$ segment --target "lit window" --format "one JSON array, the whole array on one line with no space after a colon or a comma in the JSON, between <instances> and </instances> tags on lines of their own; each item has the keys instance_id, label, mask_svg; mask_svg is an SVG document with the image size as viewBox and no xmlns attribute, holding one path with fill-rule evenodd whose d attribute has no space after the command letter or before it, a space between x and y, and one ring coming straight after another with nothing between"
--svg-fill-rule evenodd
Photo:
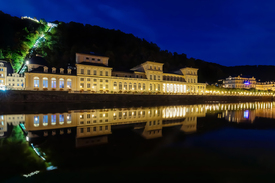
<instances>
[{"instance_id":1,"label":"lit window","mask_svg":"<svg viewBox=\"0 0 275 183\"><path fill-rule=\"evenodd\" d=\"M72 83L71 79L68 79L67 82L67 88L70 88L68 89L72 88Z\"/></svg>"},{"instance_id":2,"label":"lit window","mask_svg":"<svg viewBox=\"0 0 275 183\"><path fill-rule=\"evenodd\" d=\"M37 127L39 126L39 116L34 116L34 126Z\"/></svg>"},{"instance_id":3,"label":"lit window","mask_svg":"<svg viewBox=\"0 0 275 183\"><path fill-rule=\"evenodd\" d=\"M64 88L64 79L62 77L59 81L59 86L60 88Z\"/></svg>"},{"instance_id":4,"label":"lit window","mask_svg":"<svg viewBox=\"0 0 275 183\"><path fill-rule=\"evenodd\" d=\"M39 78L38 77L34 77L34 87L39 87Z\"/></svg>"},{"instance_id":5,"label":"lit window","mask_svg":"<svg viewBox=\"0 0 275 183\"><path fill-rule=\"evenodd\" d=\"M44 115L43 118L43 126L47 126L48 124L48 115Z\"/></svg>"},{"instance_id":6,"label":"lit window","mask_svg":"<svg viewBox=\"0 0 275 183\"><path fill-rule=\"evenodd\" d=\"M67 114L67 122L68 124L71 123L71 114Z\"/></svg>"},{"instance_id":7,"label":"lit window","mask_svg":"<svg viewBox=\"0 0 275 183\"><path fill-rule=\"evenodd\" d=\"M60 114L59 117L59 124L64 124L64 114Z\"/></svg>"},{"instance_id":8,"label":"lit window","mask_svg":"<svg viewBox=\"0 0 275 183\"><path fill-rule=\"evenodd\" d=\"M52 78L51 82L51 86L52 88L56 88L56 79L54 78Z\"/></svg>"},{"instance_id":9,"label":"lit window","mask_svg":"<svg viewBox=\"0 0 275 183\"><path fill-rule=\"evenodd\" d=\"M54 125L56 124L56 115L51 115L51 124Z\"/></svg>"},{"instance_id":10,"label":"lit window","mask_svg":"<svg viewBox=\"0 0 275 183\"><path fill-rule=\"evenodd\" d=\"M84 74L84 69L81 69L81 74Z\"/></svg>"}]
</instances>

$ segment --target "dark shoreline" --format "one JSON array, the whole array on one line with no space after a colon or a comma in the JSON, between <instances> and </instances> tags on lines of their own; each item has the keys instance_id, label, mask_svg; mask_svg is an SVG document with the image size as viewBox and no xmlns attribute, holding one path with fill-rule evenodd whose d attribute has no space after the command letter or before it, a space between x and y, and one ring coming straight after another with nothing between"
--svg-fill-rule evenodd
<instances>
[{"instance_id":1,"label":"dark shoreline","mask_svg":"<svg viewBox=\"0 0 275 183\"><path fill-rule=\"evenodd\" d=\"M78 110L108 108L141 107L145 107L169 105L182 105L201 104L224 103L254 102L269 102L273 101L273 96L229 96L207 95L148 95L126 94L75 94L59 91L52 92L46 91L0 91L0 114L8 113L12 114L25 113L46 113L53 112L51 113L65 112L72 110Z\"/></svg>"}]
</instances>

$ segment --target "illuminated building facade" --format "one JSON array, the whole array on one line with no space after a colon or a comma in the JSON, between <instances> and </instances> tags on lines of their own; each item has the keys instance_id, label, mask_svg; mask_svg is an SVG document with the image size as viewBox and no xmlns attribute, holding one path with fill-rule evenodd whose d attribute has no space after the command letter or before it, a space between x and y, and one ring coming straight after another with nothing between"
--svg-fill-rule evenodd
<instances>
[{"instance_id":1,"label":"illuminated building facade","mask_svg":"<svg viewBox=\"0 0 275 183\"><path fill-rule=\"evenodd\" d=\"M26 75L26 90L59 90L75 92L96 93L150 93L184 94L203 94L206 88L206 84L202 83L198 83L198 77L197 73L198 69L194 68L184 68L174 73L163 73L163 64L155 62L147 61L140 65L133 68L128 72L113 71L113 68L108 66L108 57L91 54L86 54L76 53L76 67L71 67L66 69L60 68L49 68L46 66L41 66L31 69Z\"/></svg>"},{"instance_id":2,"label":"illuminated building facade","mask_svg":"<svg viewBox=\"0 0 275 183\"><path fill-rule=\"evenodd\" d=\"M6 88L12 90L24 90L25 88L25 79L24 75L21 75L17 73L11 73L13 74L8 74L7 78L6 79Z\"/></svg>"},{"instance_id":3,"label":"illuminated building facade","mask_svg":"<svg viewBox=\"0 0 275 183\"><path fill-rule=\"evenodd\" d=\"M256 88L256 78L252 77L251 78L247 77L242 77L239 75L236 77L232 77L230 76L223 81L223 87L226 88L238 88L247 89Z\"/></svg>"},{"instance_id":4,"label":"illuminated building facade","mask_svg":"<svg viewBox=\"0 0 275 183\"><path fill-rule=\"evenodd\" d=\"M147 139L157 138L162 136L162 129L166 127L179 126L181 131L188 133L196 132L197 126L197 117L205 117L205 108L200 105L191 105L187 106L166 106L142 108L124 108L102 109L97 109L78 111L80 110L71 111L64 113L38 114L29 114L25 115L25 125L29 138L35 138L38 132L44 136L70 134L76 130L76 145L77 147L100 144L108 142L108 135L112 134L112 128L116 126L130 124L134 125L133 129L140 133L141 136Z\"/></svg>"},{"instance_id":5,"label":"illuminated building facade","mask_svg":"<svg viewBox=\"0 0 275 183\"><path fill-rule=\"evenodd\" d=\"M5 65L5 61L0 61L0 90L5 90L6 81L7 71L7 67Z\"/></svg>"},{"instance_id":6,"label":"illuminated building facade","mask_svg":"<svg viewBox=\"0 0 275 183\"><path fill-rule=\"evenodd\" d=\"M273 82L257 82L256 85L256 89L259 90L270 90L275 91L275 82L271 81Z\"/></svg>"}]
</instances>

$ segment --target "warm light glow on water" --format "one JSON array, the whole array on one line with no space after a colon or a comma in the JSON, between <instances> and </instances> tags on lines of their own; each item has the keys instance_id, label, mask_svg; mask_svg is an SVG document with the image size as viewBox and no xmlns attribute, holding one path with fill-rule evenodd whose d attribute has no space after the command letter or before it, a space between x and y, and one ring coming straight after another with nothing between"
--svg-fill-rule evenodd
<instances>
[{"instance_id":1,"label":"warm light glow on water","mask_svg":"<svg viewBox=\"0 0 275 183\"><path fill-rule=\"evenodd\" d=\"M12 127L23 123L24 128L15 128L21 130L21 136L24 142L31 148L34 155L30 158L37 158L46 162L50 159L53 164L48 165L48 170L54 170L58 166L58 170L73 169L77 167L82 167L77 171L87 170L101 166L115 167L117 158L127 166L136 165L137 172L142 172L146 167L155 163L168 172L173 168L185 170L187 165L193 168L188 170L193 173L203 174L204 165L209 164L212 168L207 172L218 176L221 170L225 176L234 174L233 169L239 166L240 172L244 171L253 177L252 172L262 173L261 166L268 167L275 165L275 158L269 154L275 154L275 102L253 102L251 103L222 103L187 105L180 105L145 107L98 109L72 110L53 113L39 112L32 114L6 114L0 115L0 131L1 137L0 142L5 145L5 139L16 139L17 135L12 138ZM35 177L34 172L38 171L43 174L44 169L37 169L38 166L27 172L18 169L13 175L31 175ZM16 155L24 156L24 152L19 149L7 154L0 150L0 155L10 159ZM252 157L252 164L246 163L251 161L247 159ZM135 173L132 169L128 166L128 171ZM270 168L266 173L274 173ZM11 166L16 162L10 161ZM6 143L5 147L10 146ZM260 158L261 162L256 161Z\"/></svg>"}]
</instances>

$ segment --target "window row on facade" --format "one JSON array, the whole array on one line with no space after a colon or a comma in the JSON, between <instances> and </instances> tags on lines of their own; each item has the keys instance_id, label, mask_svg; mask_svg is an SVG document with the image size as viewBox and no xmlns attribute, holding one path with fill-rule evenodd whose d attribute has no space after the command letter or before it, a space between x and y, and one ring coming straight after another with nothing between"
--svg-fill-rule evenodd
<instances>
[{"instance_id":1,"label":"window row on facade","mask_svg":"<svg viewBox=\"0 0 275 183\"><path fill-rule=\"evenodd\" d=\"M68 115L62 114L58 115L46 115L40 116L38 115L33 117L34 121L34 126L37 127L41 124L39 123L42 122L43 126L48 126L49 122L52 125L56 125L57 123L61 125L63 125L66 120L67 124L70 124L72 122L71 115L72 114L66 114Z\"/></svg>"}]
</instances>

